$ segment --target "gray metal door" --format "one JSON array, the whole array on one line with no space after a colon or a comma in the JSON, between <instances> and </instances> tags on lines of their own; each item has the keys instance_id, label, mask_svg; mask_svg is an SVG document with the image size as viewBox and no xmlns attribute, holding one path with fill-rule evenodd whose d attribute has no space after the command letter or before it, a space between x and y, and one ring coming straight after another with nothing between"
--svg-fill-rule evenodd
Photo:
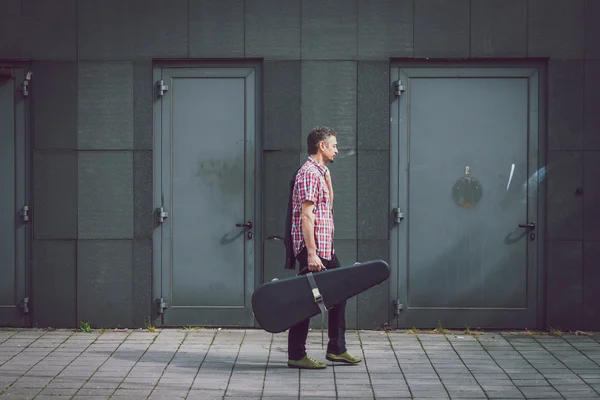
<instances>
[{"instance_id":1,"label":"gray metal door","mask_svg":"<svg viewBox=\"0 0 600 400\"><path fill-rule=\"evenodd\" d=\"M254 238L256 221L254 216L255 132L255 71L251 68L174 68L158 69L155 74L159 89L166 89L159 101L160 110L155 113L160 134L155 144L157 187L156 201L159 221L161 209L168 214L156 232L157 262L161 269L156 274L162 286L154 288L165 307L163 311L163 325L226 326L252 326L254 322L251 306L251 296L254 286Z\"/></svg>"},{"instance_id":2,"label":"gray metal door","mask_svg":"<svg viewBox=\"0 0 600 400\"><path fill-rule=\"evenodd\" d=\"M545 172L538 156L539 143L538 72L532 68L398 68L392 70L396 98L392 107L392 202L394 221L392 239L393 264L397 266L397 324L402 328L439 326L457 328L535 328L540 325L541 274L539 269L541 221L538 200L541 187L538 182Z\"/></svg>"},{"instance_id":3,"label":"gray metal door","mask_svg":"<svg viewBox=\"0 0 600 400\"><path fill-rule=\"evenodd\" d=\"M29 304L26 267L28 230L27 225L29 214L26 199L27 175L27 153L28 139L26 133L26 97L28 90L23 91L25 78L24 68L8 68L4 69L0 67L0 326L22 327L28 325Z\"/></svg>"}]
</instances>

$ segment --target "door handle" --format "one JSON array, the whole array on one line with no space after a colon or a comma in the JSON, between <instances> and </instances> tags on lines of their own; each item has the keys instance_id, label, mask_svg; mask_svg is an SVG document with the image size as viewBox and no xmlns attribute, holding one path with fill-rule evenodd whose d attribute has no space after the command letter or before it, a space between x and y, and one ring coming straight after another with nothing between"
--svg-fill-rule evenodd
<instances>
[{"instance_id":1,"label":"door handle","mask_svg":"<svg viewBox=\"0 0 600 400\"><path fill-rule=\"evenodd\" d=\"M519 227L523 228L527 228L533 230L535 229L535 222L532 222L528 224L519 224Z\"/></svg>"},{"instance_id":2,"label":"door handle","mask_svg":"<svg viewBox=\"0 0 600 400\"><path fill-rule=\"evenodd\" d=\"M236 224L236 227L246 227L250 229L252 229L253 225L252 221L248 221L245 223L240 223Z\"/></svg>"}]
</instances>

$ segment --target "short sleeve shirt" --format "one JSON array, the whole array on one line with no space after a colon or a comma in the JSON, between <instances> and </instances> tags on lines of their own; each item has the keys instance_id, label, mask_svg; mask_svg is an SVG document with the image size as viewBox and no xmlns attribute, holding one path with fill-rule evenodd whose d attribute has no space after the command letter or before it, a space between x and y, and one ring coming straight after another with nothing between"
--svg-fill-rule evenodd
<instances>
[{"instance_id":1,"label":"short sleeve shirt","mask_svg":"<svg viewBox=\"0 0 600 400\"><path fill-rule=\"evenodd\" d=\"M317 255L326 260L331 260L334 252L333 245L334 229L333 214L332 214L329 190L325 180L327 170L325 166L320 164L310 157L298 171L295 181L292 200L293 205L292 210L292 227L291 231L295 256L302 251L305 246L301 223L302 203L309 200L315 204L314 211L315 239Z\"/></svg>"}]
</instances>

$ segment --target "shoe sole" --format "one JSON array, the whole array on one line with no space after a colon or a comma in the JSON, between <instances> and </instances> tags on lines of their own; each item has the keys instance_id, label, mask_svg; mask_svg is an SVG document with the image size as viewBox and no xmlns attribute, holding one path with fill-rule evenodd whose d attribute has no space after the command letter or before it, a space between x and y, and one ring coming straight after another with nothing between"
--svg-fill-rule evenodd
<instances>
[{"instance_id":1,"label":"shoe sole","mask_svg":"<svg viewBox=\"0 0 600 400\"><path fill-rule=\"evenodd\" d=\"M357 364L361 362L361 360L359 360L355 362L349 361L345 359L341 358L334 358L327 356L326 355L326 359L333 362L340 362L353 365Z\"/></svg>"},{"instance_id":2,"label":"shoe sole","mask_svg":"<svg viewBox=\"0 0 600 400\"><path fill-rule=\"evenodd\" d=\"M290 364L288 364L289 369L290 368L301 369L324 369L328 366L320 366L314 367L302 366Z\"/></svg>"}]
</instances>

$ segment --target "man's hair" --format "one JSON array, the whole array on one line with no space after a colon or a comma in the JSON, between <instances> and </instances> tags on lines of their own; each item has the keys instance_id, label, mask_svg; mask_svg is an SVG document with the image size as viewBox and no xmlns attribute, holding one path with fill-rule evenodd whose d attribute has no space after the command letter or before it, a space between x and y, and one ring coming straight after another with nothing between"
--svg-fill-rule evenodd
<instances>
[{"instance_id":1,"label":"man's hair","mask_svg":"<svg viewBox=\"0 0 600 400\"><path fill-rule=\"evenodd\" d=\"M317 126L312 129L309 133L307 138L307 142L308 154L312 155L317 153L319 144L322 141L326 141L329 137L336 136L336 132L332 129L328 127L324 126Z\"/></svg>"}]
</instances>

